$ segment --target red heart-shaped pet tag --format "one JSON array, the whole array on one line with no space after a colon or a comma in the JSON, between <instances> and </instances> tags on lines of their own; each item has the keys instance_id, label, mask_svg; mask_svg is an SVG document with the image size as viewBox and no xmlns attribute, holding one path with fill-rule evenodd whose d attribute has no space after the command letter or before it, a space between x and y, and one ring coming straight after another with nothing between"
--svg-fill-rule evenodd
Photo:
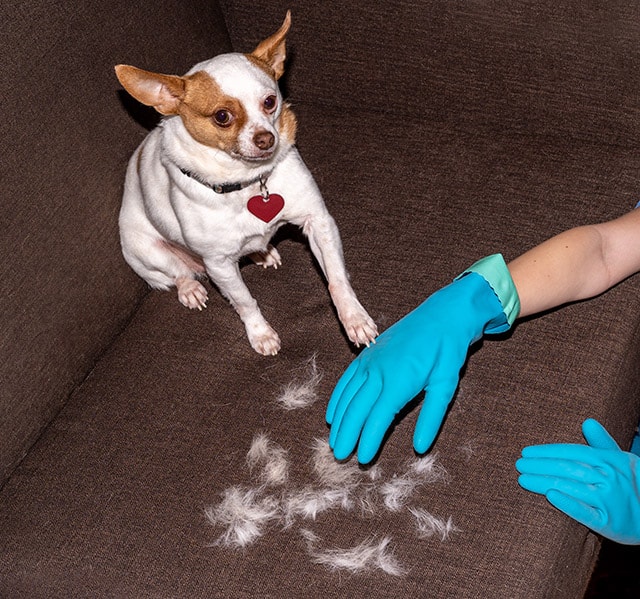
<instances>
[{"instance_id":1,"label":"red heart-shaped pet tag","mask_svg":"<svg viewBox=\"0 0 640 599\"><path fill-rule=\"evenodd\" d=\"M278 194L269 194L267 199L260 195L251 197L247 204L247 209L255 216L266 223L270 222L276 215L280 213L284 206L284 198Z\"/></svg>"}]
</instances>

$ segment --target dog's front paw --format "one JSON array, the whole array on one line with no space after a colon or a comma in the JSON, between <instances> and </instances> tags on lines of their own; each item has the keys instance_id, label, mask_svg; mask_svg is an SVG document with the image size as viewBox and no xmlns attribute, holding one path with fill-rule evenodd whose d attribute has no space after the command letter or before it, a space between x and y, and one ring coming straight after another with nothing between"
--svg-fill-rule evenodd
<instances>
[{"instance_id":1,"label":"dog's front paw","mask_svg":"<svg viewBox=\"0 0 640 599\"><path fill-rule=\"evenodd\" d=\"M247 332L250 343L254 350L260 354L267 356L273 356L277 354L281 347L280 339L277 333L268 323L264 322L263 325L247 327Z\"/></svg>"},{"instance_id":2,"label":"dog's front paw","mask_svg":"<svg viewBox=\"0 0 640 599\"><path fill-rule=\"evenodd\" d=\"M185 306L191 309L197 309L201 310L206 307L208 296L206 289L202 284L194 279L188 278L181 278L176 281L179 301Z\"/></svg>"},{"instance_id":3,"label":"dog's front paw","mask_svg":"<svg viewBox=\"0 0 640 599\"><path fill-rule=\"evenodd\" d=\"M350 340L358 347L362 345L368 346L374 341L378 334L377 325L364 310L360 313L350 315L343 320L343 324L346 332Z\"/></svg>"},{"instance_id":4,"label":"dog's front paw","mask_svg":"<svg viewBox=\"0 0 640 599\"><path fill-rule=\"evenodd\" d=\"M276 248L269 244L266 251L262 252L255 252L249 255L249 258L256 264L265 268L272 267L276 270L282 263L281 258Z\"/></svg>"}]
</instances>

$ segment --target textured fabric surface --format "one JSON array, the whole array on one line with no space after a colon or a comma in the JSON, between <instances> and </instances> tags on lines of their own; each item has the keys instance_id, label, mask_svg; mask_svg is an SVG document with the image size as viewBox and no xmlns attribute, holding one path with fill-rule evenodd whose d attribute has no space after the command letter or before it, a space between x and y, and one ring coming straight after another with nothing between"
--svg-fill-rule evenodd
<instances>
[{"instance_id":1,"label":"textured fabric surface","mask_svg":"<svg viewBox=\"0 0 640 599\"><path fill-rule=\"evenodd\" d=\"M439 0L424 2L397 0L391 5L384 2L340 2L270 1L244 2L222 0L234 46L257 44L262 31L281 21L287 8L291 8L294 23L291 34L294 69L288 79L293 94L325 105L390 114L389 118L409 118L448 123L451 127L510 131L521 134L579 137L599 143L637 143L637 91L640 81L637 65L640 24L638 5L630 0L606 4L595 2L535 0L513 3L482 0L459 1Z\"/></svg>"},{"instance_id":2,"label":"textured fabric surface","mask_svg":"<svg viewBox=\"0 0 640 599\"><path fill-rule=\"evenodd\" d=\"M119 102L111 63L127 60L143 68L179 71L223 47L216 8L166 2L117 9L48 14L50 37L71 17L85 50L98 46L105 75L94 79L95 61L61 40L38 47L64 73L65 58L77 65L55 106L69 128L52 129L66 152L54 155L16 109L20 93L12 89L10 119L22 158L8 156L9 198L2 209L12 240L2 238L2 253L22 261L2 265L19 291L2 296L7 383L3 385L3 445L12 464L75 385L71 397L0 491L0 596L13 598L120 597L490 597L517 599L582 597L598 551L600 539L518 486L514 463L524 445L554 441L580 442L580 423L587 417L599 418L622 445L630 443L640 412L640 278L632 278L600 297L518 323L511 333L475 346L434 451L449 476L416 489L409 505L451 520L457 529L448 539L419 539L404 512L367 515L336 509L286 529L275 526L243 550L211 546L221 532L206 521L205 512L230 487L249 480L245 457L256 433L263 432L290 453L290 485L308 484L313 442L328 435L323 412L333 385L354 354L340 328L324 282L306 246L295 231L283 230L278 246L284 265L276 271L245 265L242 275L284 344L277 358L260 357L250 348L241 321L214 290L205 312L190 312L179 304L174 292L148 294L120 259L115 229L125 159L145 132ZM639 32L632 2L607 7L578 4L568 12L542 2L509 11L487 3L397 2L393 6L330 3L293 5L289 71L285 83L299 120L299 146L340 228L353 287L382 330L483 255L500 251L509 259L567 227L616 217L637 204L638 195ZM353 547L367 538L390 538L390 548L406 574L332 572L311 560L301 527L321 538L317 548ZM226 2L222 3L236 49L246 51L279 26L287 5L282 2ZM287 412L274 400L314 354L322 376L313 406ZM415 409L398 422L376 464L388 475L403 472L411 452ZM33 96L39 88L55 98L55 82L39 60L24 83ZM29 151L56 168L56 185L35 167L22 179L18 173ZM12 42L26 54L28 22L24 7ZM68 109L74 82L87 86L81 103ZM65 180L83 189L65 203ZM53 126L39 105L31 114ZM36 191L46 183L54 191L39 198ZM17 73L22 54L7 61Z\"/></svg>"},{"instance_id":3,"label":"textured fabric surface","mask_svg":"<svg viewBox=\"0 0 640 599\"><path fill-rule=\"evenodd\" d=\"M588 415L602 419L620 440L630 440L639 405L630 401L625 383L633 384L638 341L618 307L638 308L637 280L631 280L608 295L518 326L509 339L487 342L471 358L459 392L435 449L450 481L426 486L414 497L414 504L453 521L460 531L447 540L418 541L405 518L384 513L370 518L331 511L312 523L314 532L331 546L352 546L371 535L390 536L396 557L409 571L404 577L331 573L311 562L297 528L272 530L242 551L207 546L221 533L206 522L204 508L217 502L223 489L246 482L245 456L255 432L263 431L289 451L293 461L292 481L305 483L313 438L326 436L323 400L305 410L286 413L272 400L314 352L324 376L318 393L323 399L352 355L333 312L323 281L303 243L286 239L279 244L284 267L274 272L247 265L243 273L269 321L281 334L284 349L274 360L255 355L246 341L243 326L223 299L213 293L207 311L193 314L179 305L173 292L151 294L127 328L6 485L0 498L3 592L12 596L81 596L272 597L316 595L369 596L473 596L520 597L581 596L597 549L597 538L518 487L513 464L522 445L556 439L579 440L579 422ZM337 144L353 156L359 144L369 145L385 119L353 113L346 119L300 107L301 149L317 176L342 231L354 287L377 321L388 324L492 245L530 245L560 221L571 223L607 217L620 210L615 200L584 208L578 219L572 198L587 197L594 184L593 168L616 174L616 197L630 194L634 182L624 174L633 159L627 152L581 148L582 161L520 140L495 140L397 124L386 133L403 141L403 152L437 172L454 163L466 165L467 177L432 177L426 193L424 179L410 176L410 164L397 159L394 143L344 166L332 148ZM559 197L555 210L538 208L530 191L521 193L519 207L497 219L483 217L513 195L511 187L493 176L497 164L510 164L510 179L540 179L535 195ZM378 463L385 472L400 472L410 452L414 412L397 425ZM547 157L514 169L514 152ZM304 125L322 121L322 136ZM386 174L375 170L379 162L394 166ZM363 172L372 186L362 187ZM454 215L454 205L466 207Z\"/></svg>"},{"instance_id":4,"label":"textured fabric surface","mask_svg":"<svg viewBox=\"0 0 640 599\"><path fill-rule=\"evenodd\" d=\"M125 323L146 290L121 258L117 233L117 216L126 160L146 132L132 117L150 125L156 118L136 107L134 115L128 116L122 106L132 104L120 94L112 66L128 60L147 68L186 70L196 60L227 48L228 40L223 21L213 4L205 10L199 4L170 1L131 3L111 2L107 10L102 2L84 2L81 7L43 2L9 2L0 30L3 60L0 69L5 86L2 96L2 196L0 249L3 292L0 296L0 354L4 357L0 369L0 474L1 483L101 353ZM189 23L189 28L176 26L178 22Z\"/></svg>"}]
</instances>

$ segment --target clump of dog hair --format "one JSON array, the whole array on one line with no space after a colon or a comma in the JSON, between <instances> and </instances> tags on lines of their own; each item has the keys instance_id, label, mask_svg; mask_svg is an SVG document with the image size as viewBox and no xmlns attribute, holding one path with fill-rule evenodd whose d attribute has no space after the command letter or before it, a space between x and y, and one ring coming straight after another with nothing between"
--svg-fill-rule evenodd
<instances>
[{"instance_id":1,"label":"clump of dog hair","mask_svg":"<svg viewBox=\"0 0 640 599\"><path fill-rule=\"evenodd\" d=\"M420 476L425 483L432 482L446 478L447 473L443 466L437 460L438 456L437 452L416 458L409 466L409 471Z\"/></svg>"},{"instance_id":2,"label":"clump of dog hair","mask_svg":"<svg viewBox=\"0 0 640 599\"><path fill-rule=\"evenodd\" d=\"M290 527L298 520L315 520L320 513L333 509L341 509L347 512L359 508L363 514L374 514L379 508L398 513L405 508L416 488L427 483L446 478L447 472L437 461L437 455L433 454L407 462L402 473L385 481L380 467L363 468L356 463L340 463L336 461L326 439L314 438L311 448L310 468L314 481L297 488L289 485L289 452L269 438L265 432L255 434L246 456L246 462L255 486L232 486L222 493L221 502L204 510L210 524L225 529L212 545L233 548L243 548L256 541L270 527L279 525L285 529ZM359 572L376 568L398 577L405 572L388 548L391 539L386 537L381 540L370 538L349 549L318 549L319 539L312 531L305 529L302 533L313 561L333 569ZM450 518L443 520L418 507L409 507L407 511L413 518L416 535L424 539L438 536L444 541L457 529Z\"/></svg>"},{"instance_id":3,"label":"clump of dog hair","mask_svg":"<svg viewBox=\"0 0 640 599\"><path fill-rule=\"evenodd\" d=\"M278 486L287 483L289 468L288 453L285 449L269 440L268 436L264 433L259 433L254 438L246 457L246 461L250 471L254 471L258 466L262 466L262 470L259 476L260 480L267 486Z\"/></svg>"},{"instance_id":4,"label":"clump of dog hair","mask_svg":"<svg viewBox=\"0 0 640 599\"><path fill-rule=\"evenodd\" d=\"M381 491L376 483L382 476L382 470L378 465L368 468L362 468L356 463L341 463L336 461L326 440L315 438L312 445L312 461L313 469L319 482L331 490L340 490L346 493L348 498L342 502L343 509L351 509L358 505L362 513L372 514L376 509Z\"/></svg>"},{"instance_id":5,"label":"clump of dog hair","mask_svg":"<svg viewBox=\"0 0 640 599\"><path fill-rule=\"evenodd\" d=\"M432 454L427 456L418 458L406 466L405 471L402 475L394 475L392 479L382 484L379 489L379 492L382 497L384 504L389 511L396 512L402 509L409 500L417 487L422 485L440 480L446 477L446 471L437 461L437 454Z\"/></svg>"},{"instance_id":6,"label":"clump of dog hair","mask_svg":"<svg viewBox=\"0 0 640 599\"><path fill-rule=\"evenodd\" d=\"M418 484L417 480L407 477L395 477L391 480L386 482L379 488L385 505L389 511L396 512L400 510L410 498Z\"/></svg>"},{"instance_id":7,"label":"clump of dog hair","mask_svg":"<svg viewBox=\"0 0 640 599\"><path fill-rule=\"evenodd\" d=\"M298 516L307 519L315 520L318 514L331 509L339 507L346 511L350 511L353 507L353 501L351 498L349 489L318 489L308 485L299 491L294 491L285 497L282 505L285 528L291 526Z\"/></svg>"},{"instance_id":8,"label":"clump of dog hair","mask_svg":"<svg viewBox=\"0 0 640 599\"><path fill-rule=\"evenodd\" d=\"M334 457L331 449L327 441L319 438L314 438L312 446L312 463L319 482L323 485L334 488L339 487L353 487L357 485L362 473L357 464L347 463L339 463Z\"/></svg>"},{"instance_id":9,"label":"clump of dog hair","mask_svg":"<svg viewBox=\"0 0 640 599\"><path fill-rule=\"evenodd\" d=\"M315 438L312 444L311 466L316 476L317 485L307 485L301 489L288 494L283 503L285 525L290 526L297 516L307 519L315 520L318 514L329 509L340 508L346 511L352 510L355 504L353 496L354 491L359 487L362 473L358 465L341 464L336 461L326 440Z\"/></svg>"},{"instance_id":10,"label":"clump of dog hair","mask_svg":"<svg viewBox=\"0 0 640 599\"><path fill-rule=\"evenodd\" d=\"M435 516L422 508L409 508L409 512L414 516L417 533L419 538L429 538L435 535L439 535L442 541L447 540L452 532L460 531L453 524L451 516L446 520Z\"/></svg>"},{"instance_id":11,"label":"clump of dog hair","mask_svg":"<svg viewBox=\"0 0 640 599\"><path fill-rule=\"evenodd\" d=\"M301 534L306 542L308 552L314 562L325 566L332 570L345 570L355 574L375 569L379 569L393 576L402 576L406 573L404 569L390 550L389 545L391 541L390 537L385 537L378 541L373 537L366 539L354 547L343 549L335 548L319 550L317 546L321 540L316 534L307 529L302 529Z\"/></svg>"},{"instance_id":12,"label":"clump of dog hair","mask_svg":"<svg viewBox=\"0 0 640 599\"><path fill-rule=\"evenodd\" d=\"M322 378L322 373L318 370L316 362L316 355L314 354L307 362L304 368L304 373L301 379L297 379L284 386L275 400L282 408L288 411L309 407L318 399L317 388Z\"/></svg>"},{"instance_id":13,"label":"clump of dog hair","mask_svg":"<svg viewBox=\"0 0 640 599\"><path fill-rule=\"evenodd\" d=\"M224 526L227 530L212 544L228 547L244 547L252 543L262 534L267 524L278 518L279 512L278 501L272 497L261 497L258 489L242 489L238 487L231 487L224 491L222 501L216 506L205 509L205 514L211 524Z\"/></svg>"}]
</instances>

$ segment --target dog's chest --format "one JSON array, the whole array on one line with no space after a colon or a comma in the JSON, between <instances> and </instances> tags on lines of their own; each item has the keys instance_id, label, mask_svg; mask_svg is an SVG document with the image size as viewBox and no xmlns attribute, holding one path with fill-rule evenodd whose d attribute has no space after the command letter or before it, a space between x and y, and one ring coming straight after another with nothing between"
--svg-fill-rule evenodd
<instances>
[{"instance_id":1,"label":"dog's chest","mask_svg":"<svg viewBox=\"0 0 640 599\"><path fill-rule=\"evenodd\" d=\"M252 189L228 194L216 194L212 191L206 192L205 202L191 202L178 212L189 215L183 219L182 228L186 244L193 250L203 255L217 254L231 256L239 256L249 253L264 250L278 228L287 222L287 207L283 200L281 206L277 196L266 201Z\"/></svg>"},{"instance_id":2,"label":"dog's chest","mask_svg":"<svg viewBox=\"0 0 640 599\"><path fill-rule=\"evenodd\" d=\"M262 183L255 182L243 189L226 193L216 193L213 189L182 174L172 181L171 192L172 213L175 217L180 239L174 239L202 256L213 255L235 257L266 249L267 244L279 227L286 223L302 226L313 215L323 214L326 210L314 180L295 149L291 148L279 164ZM219 174L220 180L235 180L229 173ZM268 202L262 197L269 193ZM238 180L245 178L236 174Z\"/></svg>"}]
</instances>

